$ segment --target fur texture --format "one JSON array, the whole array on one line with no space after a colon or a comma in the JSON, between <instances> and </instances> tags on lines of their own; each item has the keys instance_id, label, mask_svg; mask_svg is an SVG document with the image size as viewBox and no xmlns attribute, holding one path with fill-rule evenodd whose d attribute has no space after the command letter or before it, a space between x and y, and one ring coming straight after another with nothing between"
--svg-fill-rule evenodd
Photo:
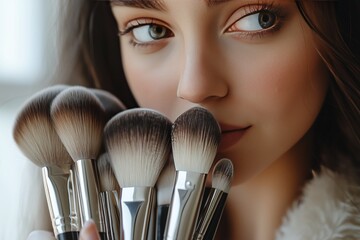
<instances>
[{"instance_id":1,"label":"fur texture","mask_svg":"<svg viewBox=\"0 0 360 240\"><path fill-rule=\"evenodd\" d=\"M351 240L360 239L360 187L345 178L327 169L322 169L321 174L315 177L304 189L302 198L296 202L285 218L284 221L277 234L276 240L335 240L342 239Z\"/></svg>"}]
</instances>

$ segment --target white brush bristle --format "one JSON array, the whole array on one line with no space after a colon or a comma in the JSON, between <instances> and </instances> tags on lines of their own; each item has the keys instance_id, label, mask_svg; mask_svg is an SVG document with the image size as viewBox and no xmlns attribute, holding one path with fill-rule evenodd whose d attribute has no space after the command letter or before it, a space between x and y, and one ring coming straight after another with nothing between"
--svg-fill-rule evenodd
<instances>
[{"instance_id":1,"label":"white brush bristle","mask_svg":"<svg viewBox=\"0 0 360 240\"><path fill-rule=\"evenodd\" d=\"M115 176L112 169L110 162L110 158L108 153L103 153L96 162L99 175L100 186L100 190L101 192L108 191L119 190L119 187Z\"/></svg>"},{"instance_id":2,"label":"white brush bristle","mask_svg":"<svg viewBox=\"0 0 360 240\"><path fill-rule=\"evenodd\" d=\"M220 128L217 122L210 112L203 108L195 107L181 114L175 121L172 130L172 142L173 154L176 170L181 171L189 171L207 174L214 160L220 140L221 132Z\"/></svg>"},{"instance_id":3,"label":"white brush bristle","mask_svg":"<svg viewBox=\"0 0 360 240\"><path fill-rule=\"evenodd\" d=\"M66 150L55 130L53 126L50 114L50 107L53 100L58 94L66 88L65 86L52 86L54 87L49 87L33 95L24 105L17 117L14 127L13 136L17 144L26 157L30 159L35 164L41 167L66 164L72 163L71 157Z\"/></svg>"},{"instance_id":4,"label":"white brush bristle","mask_svg":"<svg viewBox=\"0 0 360 240\"><path fill-rule=\"evenodd\" d=\"M105 112L98 98L89 90L83 87L75 86L65 90L56 97L53 102L51 108L51 116L53 120L55 128L61 140L74 161L88 159L97 159L102 143L103 130L105 123Z\"/></svg>"},{"instance_id":5,"label":"white brush bristle","mask_svg":"<svg viewBox=\"0 0 360 240\"><path fill-rule=\"evenodd\" d=\"M124 111L118 114L109 121L105 128L105 141L115 175L121 187L154 187L158 177L169 155L171 147L170 139L171 123L168 119L159 113L148 109L133 109Z\"/></svg>"},{"instance_id":6,"label":"white brush bristle","mask_svg":"<svg viewBox=\"0 0 360 240\"><path fill-rule=\"evenodd\" d=\"M170 158L165 166L161 172L156 184L157 190L157 204L160 205L170 204L171 200L172 192L174 187L176 172L172 157Z\"/></svg>"},{"instance_id":7,"label":"white brush bristle","mask_svg":"<svg viewBox=\"0 0 360 240\"><path fill-rule=\"evenodd\" d=\"M232 162L229 159L223 158L214 166L214 168L212 176L212 187L216 189L218 189L226 193L228 193L230 189L234 171Z\"/></svg>"}]
</instances>

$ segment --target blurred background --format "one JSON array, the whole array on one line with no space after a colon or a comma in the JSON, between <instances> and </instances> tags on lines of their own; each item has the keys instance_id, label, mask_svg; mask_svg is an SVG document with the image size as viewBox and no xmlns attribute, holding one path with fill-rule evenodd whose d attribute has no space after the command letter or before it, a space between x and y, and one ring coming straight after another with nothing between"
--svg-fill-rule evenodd
<instances>
[{"instance_id":1,"label":"blurred background","mask_svg":"<svg viewBox=\"0 0 360 240\"><path fill-rule=\"evenodd\" d=\"M42 182L40 170L23 156L19 151L12 138L12 129L16 115L25 100L38 90L51 83L51 78L56 66L57 49L58 5L61 0L0 0L0 186L1 190L0 215L0 240L8 239L25 240L30 229L41 229L49 226L48 220L40 216L48 214L48 209L44 208L44 196L38 193L42 191Z\"/></svg>"}]
</instances>

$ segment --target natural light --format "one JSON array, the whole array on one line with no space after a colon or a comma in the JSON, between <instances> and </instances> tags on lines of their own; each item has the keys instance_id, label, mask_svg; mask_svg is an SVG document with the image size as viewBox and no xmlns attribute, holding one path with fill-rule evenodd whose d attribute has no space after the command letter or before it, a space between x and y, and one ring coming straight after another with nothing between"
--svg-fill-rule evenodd
<instances>
[{"instance_id":1,"label":"natural light","mask_svg":"<svg viewBox=\"0 0 360 240\"><path fill-rule=\"evenodd\" d=\"M39 77L41 72L41 61L44 56L42 47L43 45L42 17L41 1L27 0L0 0L0 73L0 82L24 82L33 81Z\"/></svg>"}]
</instances>

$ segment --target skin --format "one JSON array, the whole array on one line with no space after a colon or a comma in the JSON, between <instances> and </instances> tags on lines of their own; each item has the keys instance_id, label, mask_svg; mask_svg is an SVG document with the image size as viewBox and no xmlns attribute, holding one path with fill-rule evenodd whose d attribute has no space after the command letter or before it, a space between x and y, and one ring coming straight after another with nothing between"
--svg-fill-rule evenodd
<instances>
[{"instance_id":1,"label":"skin","mask_svg":"<svg viewBox=\"0 0 360 240\"><path fill-rule=\"evenodd\" d=\"M209 6L204 0L163 0L164 10L159 10L113 5L113 12L121 32L133 24L155 24L165 27L167 34L162 38L134 46L131 41L149 40L148 25L121 35L121 49L125 72L131 89L140 106L156 109L173 120L189 108L199 105L208 109L222 125L223 129L237 130L234 134L237 141L229 146L220 148L217 158L226 157L234 162L235 174L218 234L218 239L243 239L262 240L273 239L282 219L291 205L299 197L302 188L311 176L313 134L311 128L321 108L327 91L328 73L317 52L311 31L303 20L293 1L280 0L270 1L247 0L243 1L227 1ZM262 29L258 24L258 17L251 18L262 6L270 4L281 11L275 11L278 20L270 28ZM223 133L224 139L229 138L229 133Z\"/></svg>"}]
</instances>

